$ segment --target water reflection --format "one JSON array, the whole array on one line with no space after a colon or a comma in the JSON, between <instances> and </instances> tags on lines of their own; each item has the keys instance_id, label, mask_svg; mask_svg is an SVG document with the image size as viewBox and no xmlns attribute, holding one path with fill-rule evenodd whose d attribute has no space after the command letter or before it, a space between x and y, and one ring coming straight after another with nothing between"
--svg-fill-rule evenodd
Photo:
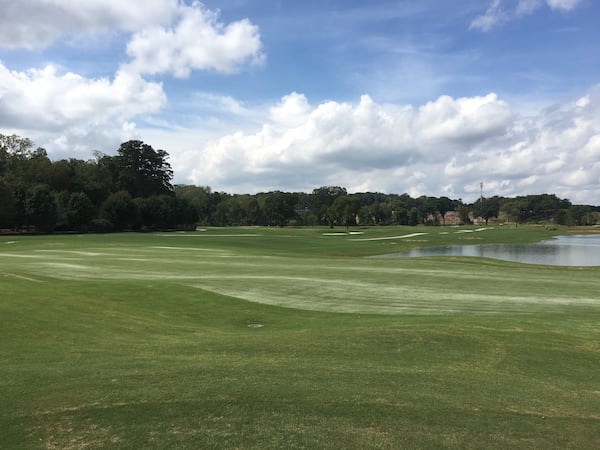
<instances>
[{"instance_id":1,"label":"water reflection","mask_svg":"<svg viewBox=\"0 0 600 450\"><path fill-rule=\"evenodd\" d=\"M600 235L578 235L576 236L560 236L555 239L532 244L497 244L459 245L414 249L409 251L376 256L376 258L396 258L434 256L460 256L483 257L522 263L567 266L600 266Z\"/></svg>"}]
</instances>

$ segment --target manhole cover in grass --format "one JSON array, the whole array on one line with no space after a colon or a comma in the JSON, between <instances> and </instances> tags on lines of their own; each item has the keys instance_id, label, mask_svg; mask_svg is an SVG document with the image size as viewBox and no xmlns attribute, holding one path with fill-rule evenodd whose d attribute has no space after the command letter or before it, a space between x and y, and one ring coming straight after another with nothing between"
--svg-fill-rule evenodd
<instances>
[{"instance_id":1,"label":"manhole cover in grass","mask_svg":"<svg viewBox=\"0 0 600 450\"><path fill-rule=\"evenodd\" d=\"M259 323L252 323L247 325L249 326L247 327L252 328L260 328L264 327L264 325Z\"/></svg>"}]
</instances>

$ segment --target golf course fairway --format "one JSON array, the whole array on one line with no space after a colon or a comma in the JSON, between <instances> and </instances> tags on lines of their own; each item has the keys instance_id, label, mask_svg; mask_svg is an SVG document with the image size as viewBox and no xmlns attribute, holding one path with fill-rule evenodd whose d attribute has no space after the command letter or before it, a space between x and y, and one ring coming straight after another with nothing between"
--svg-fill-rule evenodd
<instances>
[{"instance_id":1,"label":"golf course fairway","mask_svg":"<svg viewBox=\"0 0 600 450\"><path fill-rule=\"evenodd\" d=\"M325 448L600 449L600 267L564 267L521 264L480 258L436 257L405 259L375 259L366 257L430 245L532 242L570 231L523 228L421 227L324 228L213 228L187 233L21 236L0 236L0 449L193 448Z\"/></svg>"}]
</instances>

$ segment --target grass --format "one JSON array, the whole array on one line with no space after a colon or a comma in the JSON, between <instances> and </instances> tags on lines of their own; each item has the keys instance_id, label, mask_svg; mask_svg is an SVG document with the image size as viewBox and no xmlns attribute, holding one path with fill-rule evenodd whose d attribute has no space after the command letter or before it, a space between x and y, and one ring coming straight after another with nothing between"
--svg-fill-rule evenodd
<instances>
[{"instance_id":1,"label":"grass","mask_svg":"<svg viewBox=\"0 0 600 450\"><path fill-rule=\"evenodd\" d=\"M364 235L323 236L329 229L213 229L193 234L131 234L70 236L0 237L0 448L538 448L598 448L600 444L600 331L599 268L545 267L471 258L367 259L360 256L400 251L414 246L476 242L529 242L563 232L521 228L459 233L460 228L363 228ZM355 241L350 239L402 236L417 232L427 235L389 240Z\"/></svg>"}]
</instances>

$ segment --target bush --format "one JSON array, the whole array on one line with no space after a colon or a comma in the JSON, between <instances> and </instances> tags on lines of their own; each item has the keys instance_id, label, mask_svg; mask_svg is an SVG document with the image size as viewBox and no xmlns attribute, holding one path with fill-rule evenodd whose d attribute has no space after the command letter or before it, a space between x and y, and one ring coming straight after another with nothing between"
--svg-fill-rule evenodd
<instances>
[{"instance_id":1,"label":"bush","mask_svg":"<svg viewBox=\"0 0 600 450\"><path fill-rule=\"evenodd\" d=\"M113 223L108 220L104 219L95 219L90 222L90 231L97 233L109 233L113 231L114 227Z\"/></svg>"}]
</instances>

